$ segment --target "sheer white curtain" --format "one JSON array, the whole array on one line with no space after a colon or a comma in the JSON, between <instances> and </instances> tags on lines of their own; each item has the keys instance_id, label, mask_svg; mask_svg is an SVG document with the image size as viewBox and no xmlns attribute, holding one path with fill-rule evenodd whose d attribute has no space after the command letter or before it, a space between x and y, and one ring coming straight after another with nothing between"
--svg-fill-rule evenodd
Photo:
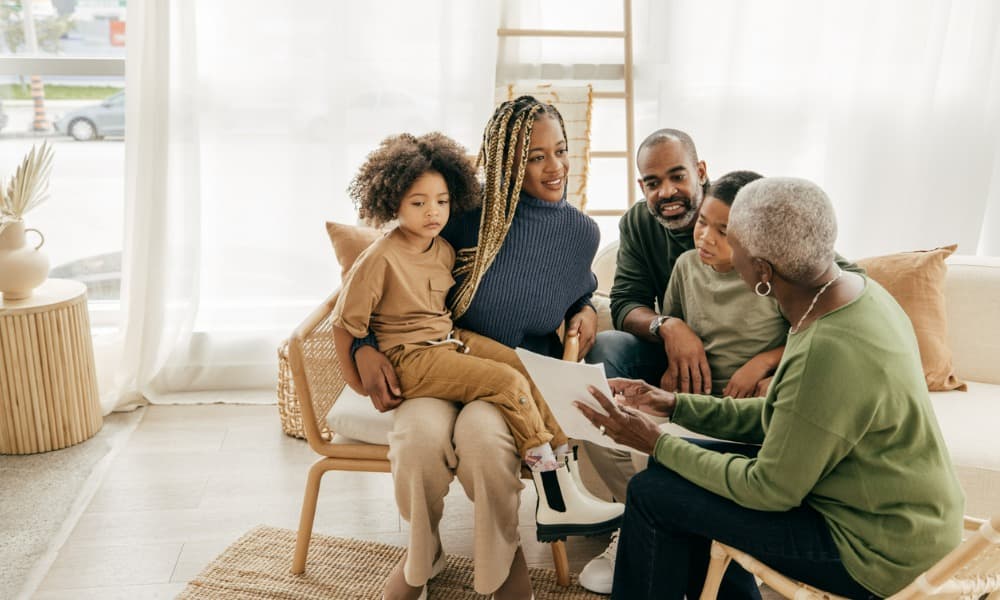
<instances>
[{"instance_id":1,"label":"sheer white curtain","mask_svg":"<svg viewBox=\"0 0 1000 600\"><path fill-rule=\"evenodd\" d=\"M853 257L958 243L961 254L1000 254L1000 5L992 0L827 0L808 2L789 0L656 0L636 5L636 77L640 102L638 138L660 127L675 127L691 133L713 177L735 169L753 169L765 174L807 177L822 185L836 205L840 226L839 250Z\"/></svg>"},{"instance_id":2,"label":"sheer white curtain","mask_svg":"<svg viewBox=\"0 0 1000 600\"><path fill-rule=\"evenodd\" d=\"M492 102L500 0L470 3L451 0L348 3L301 0L291 3L252 1L135 0L129 10L127 200L123 342L98 349L105 377L107 410L142 396L157 402L172 392L273 388L276 345L309 308L336 285L338 271L321 225L324 219L353 222L355 212L343 192L355 168L383 135L441 129L475 150ZM1000 6L991 0L752 0L634 0L638 138L662 126L691 132L713 176L741 168L814 179L832 195L841 224L839 250L852 257L959 242L961 253L1000 254ZM618 3L506 0L508 26L616 28L620 23ZM622 60L615 43L577 43L509 39L504 64L520 77L536 77L533 64L607 64ZM618 145L617 108L610 119L594 122L594 147ZM605 175L592 164L591 191L622 180L615 167Z\"/></svg>"},{"instance_id":3,"label":"sheer white curtain","mask_svg":"<svg viewBox=\"0 0 1000 600\"><path fill-rule=\"evenodd\" d=\"M672 127L690 132L713 177L734 169L753 169L765 174L807 177L824 186L836 205L840 224L839 250L854 257L959 243L959 253L1000 255L1000 3L990 0L705 0L633 0L637 142L657 128ZM605 66L623 61L619 42L524 38L506 40L499 67L501 79L615 72ZM622 27L622 3L603 0L504 0L505 27L615 29ZM592 160L587 205L597 208L617 208L625 191L621 171L625 161ZM593 149L621 149L623 116L614 100L594 104ZM603 244L618 235L613 223L602 223ZM615 87L615 82L597 81L598 86Z\"/></svg>"},{"instance_id":4,"label":"sheer white curtain","mask_svg":"<svg viewBox=\"0 0 1000 600\"><path fill-rule=\"evenodd\" d=\"M236 399L254 398L253 390L273 390L276 382L276 347L302 317L337 285L339 272L323 226L324 220L355 222L355 210L344 192L355 169L384 135L441 130L475 151L491 110L499 7L495 2L377 0L363 4L302 0L290 3L238 0L212 2L137 0L129 3L128 128L126 155L126 227L121 354L106 352L102 368L116 374L104 397L105 411L144 397L154 402L217 399L212 390L248 390ZM173 396L178 392L203 392L192 396ZM273 391L262 395L273 402Z\"/></svg>"}]
</instances>

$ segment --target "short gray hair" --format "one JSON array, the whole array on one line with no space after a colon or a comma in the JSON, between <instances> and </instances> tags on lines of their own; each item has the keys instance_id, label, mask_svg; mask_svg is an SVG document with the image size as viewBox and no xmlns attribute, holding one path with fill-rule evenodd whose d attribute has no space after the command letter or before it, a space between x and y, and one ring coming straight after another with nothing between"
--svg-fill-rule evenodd
<instances>
[{"instance_id":1,"label":"short gray hair","mask_svg":"<svg viewBox=\"0 0 1000 600\"><path fill-rule=\"evenodd\" d=\"M834 246L837 235L837 222L832 203L820 187L810 181L794 178L772 177L750 182L739 191L733 203L729 218L728 233L736 237L751 256L767 260L780 275L794 281L807 281L823 272L833 262L835 255Z\"/></svg>"}]
</instances>

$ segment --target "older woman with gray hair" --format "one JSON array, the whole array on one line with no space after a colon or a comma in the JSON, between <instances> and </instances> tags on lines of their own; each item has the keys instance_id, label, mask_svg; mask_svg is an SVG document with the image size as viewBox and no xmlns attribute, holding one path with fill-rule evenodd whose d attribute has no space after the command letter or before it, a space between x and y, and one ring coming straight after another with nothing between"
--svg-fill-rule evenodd
<instances>
[{"instance_id":1,"label":"older woman with gray hair","mask_svg":"<svg viewBox=\"0 0 1000 600\"><path fill-rule=\"evenodd\" d=\"M630 481L615 570L612 597L624 599L699 597L713 539L746 552L783 574L850 599L888 596L902 588L960 542L964 500L929 402L912 325L898 304L879 284L859 274L842 272L834 263L835 215L828 197L817 185L801 179L765 178L744 186L732 206L728 231L734 266L745 283L761 295L772 295L792 325L784 354L766 398L739 399L670 393L640 381L617 379L610 381L617 403L592 390L608 416L582 406L581 410L612 439L651 455L649 468ZM753 576L731 562L718 595L722 598L760 598ZM663 433L638 411L671 419L689 430L730 442L694 442Z\"/></svg>"}]
</instances>

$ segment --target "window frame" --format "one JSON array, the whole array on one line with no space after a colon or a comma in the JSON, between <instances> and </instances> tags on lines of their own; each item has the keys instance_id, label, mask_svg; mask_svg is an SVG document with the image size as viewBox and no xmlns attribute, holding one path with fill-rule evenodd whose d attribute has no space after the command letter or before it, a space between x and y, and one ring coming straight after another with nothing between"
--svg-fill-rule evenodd
<instances>
[{"instance_id":1,"label":"window frame","mask_svg":"<svg viewBox=\"0 0 1000 600\"><path fill-rule=\"evenodd\" d=\"M30 56L16 55L0 55L0 75L33 75L116 76L125 77L125 58L113 57L63 57L57 56L47 57L43 55Z\"/></svg>"}]
</instances>

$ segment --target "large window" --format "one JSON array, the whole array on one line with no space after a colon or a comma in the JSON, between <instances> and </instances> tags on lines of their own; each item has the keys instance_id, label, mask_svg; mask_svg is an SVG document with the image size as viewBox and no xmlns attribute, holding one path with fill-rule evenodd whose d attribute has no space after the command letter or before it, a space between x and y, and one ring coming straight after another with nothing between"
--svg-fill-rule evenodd
<instances>
[{"instance_id":1,"label":"large window","mask_svg":"<svg viewBox=\"0 0 1000 600\"><path fill-rule=\"evenodd\" d=\"M3 0L0 4L0 177L7 178L31 147L47 140L54 149L49 201L25 216L26 225L41 230L47 239L43 248L52 264L51 277L72 278L87 283L95 322L111 322L100 316L116 309L119 296L123 222L125 106L124 80L126 0Z\"/></svg>"}]
</instances>

